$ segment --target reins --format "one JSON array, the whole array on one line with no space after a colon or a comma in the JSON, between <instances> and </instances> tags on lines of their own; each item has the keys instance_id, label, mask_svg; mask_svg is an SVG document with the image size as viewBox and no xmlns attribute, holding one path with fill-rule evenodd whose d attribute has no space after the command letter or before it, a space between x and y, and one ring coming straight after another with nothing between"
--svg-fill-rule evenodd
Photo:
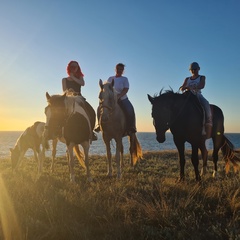
<instances>
[{"instance_id":1,"label":"reins","mask_svg":"<svg viewBox=\"0 0 240 240\"><path fill-rule=\"evenodd\" d=\"M110 107L105 105L100 105L99 107L101 108L99 109L106 108L109 110L111 111L109 112L113 112L115 108Z\"/></svg>"}]
</instances>

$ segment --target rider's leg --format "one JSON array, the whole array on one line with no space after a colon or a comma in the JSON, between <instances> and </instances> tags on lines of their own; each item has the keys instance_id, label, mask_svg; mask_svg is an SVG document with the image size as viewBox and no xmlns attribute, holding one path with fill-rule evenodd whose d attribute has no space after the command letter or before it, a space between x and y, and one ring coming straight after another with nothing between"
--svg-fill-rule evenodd
<instances>
[{"instance_id":1,"label":"rider's leg","mask_svg":"<svg viewBox=\"0 0 240 240\"><path fill-rule=\"evenodd\" d=\"M96 114L94 110L90 104L86 101L85 102L85 109L88 116L90 120L91 128L93 130L95 126L96 116ZM92 139L93 141L98 139L97 138L97 137L95 133L93 131L92 133Z\"/></svg>"},{"instance_id":2,"label":"rider's leg","mask_svg":"<svg viewBox=\"0 0 240 240\"><path fill-rule=\"evenodd\" d=\"M133 106L127 97L126 99L119 101L119 104L120 106L123 110L126 116L127 120L127 132L131 132L135 133L137 131L136 128L136 123L135 112Z\"/></svg>"},{"instance_id":3,"label":"rider's leg","mask_svg":"<svg viewBox=\"0 0 240 240\"><path fill-rule=\"evenodd\" d=\"M206 138L210 138L212 133L212 115L210 105L208 101L201 95L203 94L200 94L199 99L204 109L206 115L205 126L206 134Z\"/></svg>"},{"instance_id":4,"label":"rider's leg","mask_svg":"<svg viewBox=\"0 0 240 240\"><path fill-rule=\"evenodd\" d=\"M98 105L97 112L97 121L98 121L97 125L94 130L96 132L100 132L99 117L100 119L100 109Z\"/></svg>"}]
</instances>

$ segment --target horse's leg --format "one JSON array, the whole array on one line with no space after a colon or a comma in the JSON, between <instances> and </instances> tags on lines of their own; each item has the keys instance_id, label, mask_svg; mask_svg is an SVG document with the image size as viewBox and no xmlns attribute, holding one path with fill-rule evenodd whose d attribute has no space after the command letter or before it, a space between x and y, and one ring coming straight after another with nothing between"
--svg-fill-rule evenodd
<instances>
[{"instance_id":1,"label":"horse's leg","mask_svg":"<svg viewBox=\"0 0 240 240\"><path fill-rule=\"evenodd\" d=\"M175 141L174 141L176 146L178 150L178 154L180 166L180 177L178 181L180 182L185 180L184 167L185 169L185 154L184 156L185 147L183 142L179 142L179 143Z\"/></svg>"},{"instance_id":2,"label":"horse's leg","mask_svg":"<svg viewBox=\"0 0 240 240\"><path fill-rule=\"evenodd\" d=\"M54 172L54 166L56 154L56 151L58 139L56 138L57 139L53 139L52 142L52 159L51 168L51 172Z\"/></svg>"},{"instance_id":3,"label":"horse's leg","mask_svg":"<svg viewBox=\"0 0 240 240\"><path fill-rule=\"evenodd\" d=\"M129 149L130 155L130 164L132 168L134 165L134 146L133 135L136 133L131 133L129 137L129 141L130 145Z\"/></svg>"},{"instance_id":4,"label":"horse's leg","mask_svg":"<svg viewBox=\"0 0 240 240\"><path fill-rule=\"evenodd\" d=\"M199 165L198 149L198 147L193 145L192 146L192 150L191 161L194 167L196 181L200 181L201 179L201 178L198 167Z\"/></svg>"},{"instance_id":5,"label":"horse's leg","mask_svg":"<svg viewBox=\"0 0 240 240\"><path fill-rule=\"evenodd\" d=\"M15 171L17 171L22 162L24 156L27 150L22 150L20 153L16 166L14 170Z\"/></svg>"},{"instance_id":6,"label":"horse's leg","mask_svg":"<svg viewBox=\"0 0 240 240\"><path fill-rule=\"evenodd\" d=\"M107 175L108 177L112 177L112 157L110 145L110 141L104 141L106 146L107 154L107 159L108 163L107 168Z\"/></svg>"},{"instance_id":7,"label":"horse's leg","mask_svg":"<svg viewBox=\"0 0 240 240\"><path fill-rule=\"evenodd\" d=\"M124 167L124 151L123 144L121 144L120 154L121 156L121 167Z\"/></svg>"},{"instance_id":8,"label":"horse's leg","mask_svg":"<svg viewBox=\"0 0 240 240\"><path fill-rule=\"evenodd\" d=\"M40 168L42 170L43 163L45 160L45 147L42 143L42 149L39 150L38 159L38 170L40 173Z\"/></svg>"},{"instance_id":9,"label":"horse's leg","mask_svg":"<svg viewBox=\"0 0 240 240\"><path fill-rule=\"evenodd\" d=\"M46 134L45 130L43 134L42 135L41 145L42 146L41 150L39 146L40 151L39 149L40 153L39 154L38 167L39 171L42 171L43 162L45 162L45 154L47 142L48 141L45 134Z\"/></svg>"},{"instance_id":10,"label":"horse's leg","mask_svg":"<svg viewBox=\"0 0 240 240\"><path fill-rule=\"evenodd\" d=\"M69 162L68 160L69 165L70 177L70 181L74 183L75 183L75 179L74 166L74 162L73 149L74 145L70 143L67 147L67 151L69 158Z\"/></svg>"},{"instance_id":11,"label":"horse's leg","mask_svg":"<svg viewBox=\"0 0 240 240\"><path fill-rule=\"evenodd\" d=\"M212 157L214 165L214 168L212 176L215 178L219 177L218 176L217 166L218 158L218 154L221 147L223 143L223 139L221 134L219 135L217 135L212 138L213 142L213 150Z\"/></svg>"},{"instance_id":12,"label":"horse's leg","mask_svg":"<svg viewBox=\"0 0 240 240\"><path fill-rule=\"evenodd\" d=\"M201 176L204 176L207 172L207 167L208 155L208 151L205 144L205 140L203 140L203 142L201 144L200 149L203 162L203 165L201 171Z\"/></svg>"},{"instance_id":13,"label":"horse's leg","mask_svg":"<svg viewBox=\"0 0 240 240\"><path fill-rule=\"evenodd\" d=\"M89 148L90 146L89 141L86 141L81 144L83 148L84 152L85 160L84 158L86 167L87 180L90 182L92 181L92 178L90 173L89 162Z\"/></svg>"},{"instance_id":14,"label":"horse's leg","mask_svg":"<svg viewBox=\"0 0 240 240\"><path fill-rule=\"evenodd\" d=\"M219 148L214 147L212 155L213 165L214 163L214 168L212 176L215 178L219 177L218 176L217 165L218 160L218 156Z\"/></svg>"},{"instance_id":15,"label":"horse's leg","mask_svg":"<svg viewBox=\"0 0 240 240\"><path fill-rule=\"evenodd\" d=\"M34 158L36 162L38 165L38 175L40 175L42 171L42 160L41 162L42 156L40 155L42 155L40 150L39 149L39 154L38 154L36 149L34 146L33 150L34 154Z\"/></svg>"},{"instance_id":16,"label":"horse's leg","mask_svg":"<svg viewBox=\"0 0 240 240\"><path fill-rule=\"evenodd\" d=\"M117 178L120 179L121 177L121 170L120 159L120 155L122 143L122 137L120 137L120 138L116 140L116 152L115 156L116 160L117 172Z\"/></svg>"}]
</instances>

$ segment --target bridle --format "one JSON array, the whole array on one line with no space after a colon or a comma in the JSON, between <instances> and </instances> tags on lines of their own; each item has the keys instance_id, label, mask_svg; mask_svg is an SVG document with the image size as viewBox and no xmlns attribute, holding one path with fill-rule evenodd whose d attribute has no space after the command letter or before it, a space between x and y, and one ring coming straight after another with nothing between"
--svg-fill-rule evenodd
<instances>
[{"instance_id":1,"label":"bridle","mask_svg":"<svg viewBox=\"0 0 240 240\"><path fill-rule=\"evenodd\" d=\"M105 108L106 109L109 111L109 115L112 115L113 111L114 113L116 103L117 102L113 101L114 105L113 103L113 107L107 106L109 105L104 104L104 101L102 101L101 103L100 101L99 108L100 110Z\"/></svg>"},{"instance_id":2,"label":"bridle","mask_svg":"<svg viewBox=\"0 0 240 240\"><path fill-rule=\"evenodd\" d=\"M109 110L111 114L113 112L115 108L110 107L106 105L100 104L99 108L101 109L105 108Z\"/></svg>"},{"instance_id":3,"label":"bridle","mask_svg":"<svg viewBox=\"0 0 240 240\"><path fill-rule=\"evenodd\" d=\"M54 126L54 129L60 130L60 128L61 130L63 126L64 128L64 123L66 122L69 117L67 113L66 109L66 107L64 112L63 110L63 115L61 115L61 118L57 120ZM47 125L44 126L45 130L49 130L49 126ZM50 111L52 111L51 108L51 106L49 105L45 108L50 108Z\"/></svg>"},{"instance_id":4,"label":"bridle","mask_svg":"<svg viewBox=\"0 0 240 240\"><path fill-rule=\"evenodd\" d=\"M171 128L177 120L182 114L184 109L189 101L190 95L192 94L188 94L188 95L183 104L179 110L178 113L174 118L175 119L171 119L171 117L172 109L169 113L169 120L170 121L166 122L166 125L167 129Z\"/></svg>"}]
</instances>

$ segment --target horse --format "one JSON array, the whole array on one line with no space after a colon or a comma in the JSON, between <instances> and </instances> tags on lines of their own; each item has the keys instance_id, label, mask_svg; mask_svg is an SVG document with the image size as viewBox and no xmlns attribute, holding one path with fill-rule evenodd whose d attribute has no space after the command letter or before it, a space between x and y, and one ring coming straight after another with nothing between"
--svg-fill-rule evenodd
<instances>
[{"instance_id":1,"label":"horse","mask_svg":"<svg viewBox=\"0 0 240 240\"><path fill-rule=\"evenodd\" d=\"M66 144L67 148L69 169L70 173L70 181L74 183L75 181L74 165L74 161L73 150L80 164L86 171L88 181L92 180L89 167L89 158L88 160L89 151L92 135L90 120L84 108L84 100L83 96L67 95L66 91L63 95L54 95L50 96L47 91L46 98L49 105L45 108L46 122L44 133L44 138L53 138L61 136L65 139ZM79 143L83 148L84 152L84 156L79 147Z\"/></svg>"},{"instance_id":2,"label":"horse","mask_svg":"<svg viewBox=\"0 0 240 240\"><path fill-rule=\"evenodd\" d=\"M48 140L43 143L43 135L45 124L44 122L37 121L31 126L26 129L20 136L17 140L15 145L14 148L10 148L10 150L12 166L13 171L17 171L22 161L25 154L28 149L32 149L34 154L34 158L38 164L38 173L39 175L42 171L42 165L43 159L45 155L45 149L49 148ZM53 165L55 161L56 151L56 150L58 139L56 138L52 140L52 164L51 169L53 172Z\"/></svg>"},{"instance_id":3,"label":"horse","mask_svg":"<svg viewBox=\"0 0 240 240\"><path fill-rule=\"evenodd\" d=\"M114 80L110 83L107 82L103 84L102 80L100 78L99 83L100 88L99 99L99 121L100 129L102 133L102 137L106 147L108 164L107 176L112 177L112 157L110 145L110 140L114 139L116 143L116 150L115 154L117 169L117 178L121 178L121 168L123 165L123 152L124 152L123 148L122 139L126 134L126 122L125 115L123 111L119 105L117 101L117 93L114 88ZM128 137L130 145L129 151L130 153L130 158L131 166L135 166L138 160L142 158L142 150L138 140L135 133L131 133Z\"/></svg>"},{"instance_id":4,"label":"horse","mask_svg":"<svg viewBox=\"0 0 240 240\"><path fill-rule=\"evenodd\" d=\"M184 175L185 157L184 153L185 149L184 143L186 142L190 143L192 148L191 160L194 167L196 180L200 182L202 176L206 173L208 153L205 143L206 137L207 136L202 134L203 128L204 112L196 96L190 92L182 94L173 92L173 90L167 90L163 93L162 89L159 95L152 97L148 94L148 98L152 106L152 112L153 124L155 128L157 137L156 138L159 143L163 143L165 140L165 133L169 128L173 135L173 139L178 151L178 154L180 162L180 176L179 181L184 180L185 174ZM217 105L210 105L212 110L213 122L211 137L213 141L213 151L212 155L214 166L213 177L217 177L217 171L218 153L221 148L221 150L227 166L225 167L226 173L229 171L229 160L233 163L235 173L238 169L238 163L239 159L234 155L234 147L224 134L224 116L222 111ZM198 153L198 149L200 149L203 161L203 166L201 176L198 169L199 162Z\"/></svg>"}]
</instances>

